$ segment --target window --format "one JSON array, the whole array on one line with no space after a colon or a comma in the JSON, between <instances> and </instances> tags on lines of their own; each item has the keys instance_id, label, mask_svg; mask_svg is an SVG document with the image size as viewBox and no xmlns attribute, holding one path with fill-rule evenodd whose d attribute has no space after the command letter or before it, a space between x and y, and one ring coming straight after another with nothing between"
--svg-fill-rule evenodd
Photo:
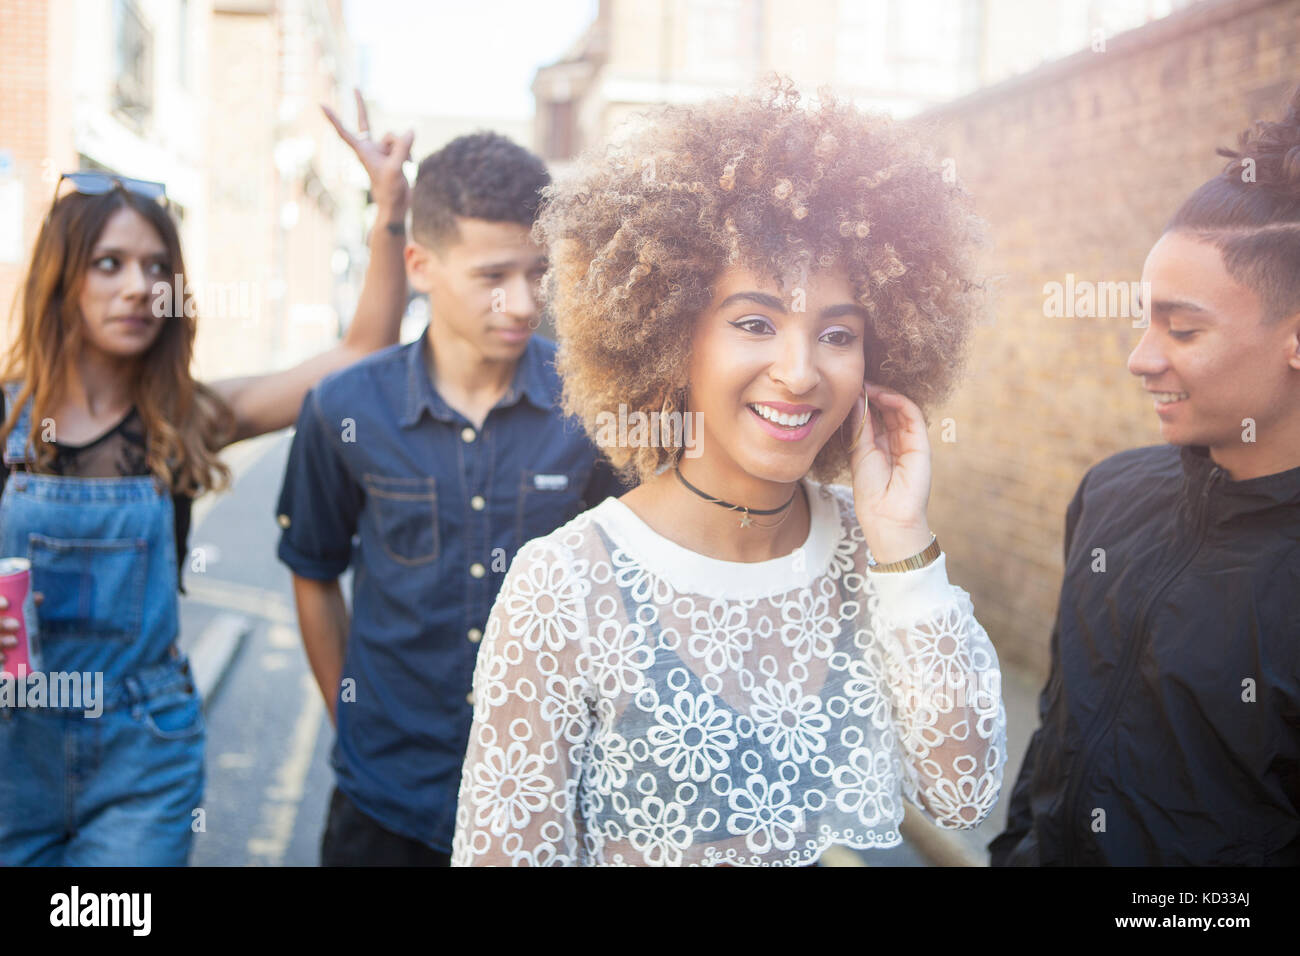
<instances>
[{"instance_id":1,"label":"window","mask_svg":"<svg viewBox=\"0 0 1300 956\"><path fill-rule=\"evenodd\" d=\"M546 108L547 118L545 134L546 138L546 158L556 160L571 159L575 152L575 116L574 103L570 100L547 103Z\"/></svg>"},{"instance_id":2,"label":"window","mask_svg":"<svg viewBox=\"0 0 1300 956\"><path fill-rule=\"evenodd\" d=\"M883 3L847 2L840 0L835 35L835 71L838 82L879 90L892 88L893 83L893 64L891 55L889 7Z\"/></svg>"},{"instance_id":3,"label":"window","mask_svg":"<svg viewBox=\"0 0 1300 956\"><path fill-rule=\"evenodd\" d=\"M191 88L193 71L190 61L190 0L179 0L177 14L177 40L176 47L178 78L179 84L187 90Z\"/></svg>"},{"instance_id":4,"label":"window","mask_svg":"<svg viewBox=\"0 0 1300 956\"><path fill-rule=\"evenodd\" d=\"M685 12L685 49L686 79L697 82L733 84L747 82L756 66L757 40L753 12L745 0L688 0Z\"/></svg>"},{"instance_id":5,"label":"window","mask_svg":"<svg viewBox=\"0 0 1300 956\"><path fill-rule=\"evenodd\" d=\"M837 81L876 95L894 95L925 101L948 99L975 87L979 34L978 4L970 0L900 0L838 0L835 45L835 74Z\"/></svg>"},{"instance_id":6,"label":"window","mask_svg":"<svg viewBox=\"0 0 1300 956\"><path fill-rule=\"evenodd\" d=\"M143 131L151 117L153 102L153 37L132 0L115 0L113 10L114 78L112 93L112 108L138 131Z\"/></svg>"}]
</instances>

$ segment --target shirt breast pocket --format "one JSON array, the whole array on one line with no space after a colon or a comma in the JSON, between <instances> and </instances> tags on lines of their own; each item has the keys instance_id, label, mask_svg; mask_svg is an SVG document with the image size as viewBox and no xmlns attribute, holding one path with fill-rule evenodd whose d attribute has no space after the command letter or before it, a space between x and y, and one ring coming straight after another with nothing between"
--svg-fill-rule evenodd
<instances>
[{"instance_id":1,"label":"shirt breast pocket","mask_svg":"<svg viewBox=\"0 0 1300 956\"><path fill-rule=\"evenodd\" d=\"M84 540L55 538L31 533L28 540L34 590L44 595L37 614L43 638L84 638L128 641L136 637L140 631L145 593L148 545L144 538Z\"/></svg>"},{"instance_id":2,"label":"shirt breast pocket","mask_svg":"<svg viewBox=\"0 0 1300 956\"><path fill-rule=\"evenodd\" d=\"M515 525L515 545L516 551L529 540L547 535L579 514L584 508L581 496L581 473L536 472L525 470L521 476Z\"/></svg>"},{"instance_id":3,"label":"shirt breast pocket","mask_svg":"<svg viewBox=\"0 0 1300 956\"><path fill-rule=\"evenodd\" d=\"M391 477L367 473L362 476L369 509L373 509L375 525L381 547L390 559L403 566L421 566L437 560L440 548L438 521L438 503L435 479L428 477Z\"/></svg>"}]
</instances>

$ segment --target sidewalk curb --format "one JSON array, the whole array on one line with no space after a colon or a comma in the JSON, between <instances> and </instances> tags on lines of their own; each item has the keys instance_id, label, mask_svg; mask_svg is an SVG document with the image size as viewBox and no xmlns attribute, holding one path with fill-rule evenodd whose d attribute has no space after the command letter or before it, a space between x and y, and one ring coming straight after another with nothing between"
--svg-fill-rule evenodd
<instances>
[{"instance_id":1,"label":"sidewalk curb","mask_svg":"<svg viewBox=\"0 0 1300 956\"><path fill-rule=\"evenodd\" d=\"M963 839L954 834L939 828L927 820L920 811L905 801L904 806L904 818L900 826L900 831L905 841L933 866L954 867L982 867L988 865L974 856Z\"/></svg>"},{"instance_id":2,"label":"sidewalk curb","mask_svg":"<svg viewBox=\"0 0 1300 956\"><path fill-rule=\"evenodd\" d=\"M827 847L823 852L821 858L822 865L828 867L863 867L868 866L854 850L840 845L833 845Z\"/></svg>"},{"instance_id":3,"label":"sidewalk curb","mask_svg":"<svg viewBox=\"0 0 1300 956\"><path fill-rule=\"evenodd\" d=\"M939 828L909 802L904 801L905 813L900 829L905 839L922 856L936 866L962 866L989 867L987 845L1004 830L1011 793L1019 774L1020 765L1033 732L1038 726L1038 699L1043 680L1016 665L1001 664L1002 693L1007 719L1007 748L999 797L979 827L964 830Z\"/></svg>"},{"instance_id":4,"label":"sidewalk curb","mask_svg":"<svg viewBox=\"0 0 1300 956\"><path fill-rule=\"evenodd\" d=\"M225 613L217 616L204 630L188 654L196 688L206 709L245 639L253 630L253 620L243 615Z\"/></svg>"},{"instance_id":5,"label":"sidewalk curb","mask_svg":"<svg viewBox=\"0 0 1300 956\"><path fill-rule=\"evenodd\" d=\"M196 687L206 710L247 635L256 627L253 618L242 614L224 613L210 621L188 652ZM293 432L287 429L273 432L240 442L224 450L222 456L231 471L231 487L283 438ZM197 535L222 494L208 493L193 504L191 535Z\"/></svg>"}]
</instances>

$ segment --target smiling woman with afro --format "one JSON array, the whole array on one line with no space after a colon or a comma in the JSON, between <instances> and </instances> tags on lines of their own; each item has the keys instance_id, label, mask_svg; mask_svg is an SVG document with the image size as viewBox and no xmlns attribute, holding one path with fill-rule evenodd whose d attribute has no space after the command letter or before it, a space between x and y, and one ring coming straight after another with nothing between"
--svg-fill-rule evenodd
<instances>
[{"instance_id":1,"label":"smiling woman with afro","mask_svg":"<svg viewBox=\"0 0 1300 956\"><path fill-rule=\"evenodd\" d=\"M621 142L583 155L570 175L547 188L536 235L548 245L552 264L544 292L555 318L566 412L576 415L595 439L598 416L621 405L650 414L683 412L693 322L711 300L711 282L727 267L741 266L795 289L817 270L844 267L871 321L863 338L867 380L899 391L925 409L944 398L955 383L980 301L970 259L983 225L970 210L965 194L909 130L883 115L866 114L822 91L818 105L808 110L787 78L774 78L762 92L683 107L667 107L641 124ZM674 460L675 448L605 447L605 454L630 477L645 481ZM822 482L843 475L848 461L842 444L831 440L819 452L811 472Z\"/></svg>"},{"instance_id":2,"label":"smiling woman with afro","mask_svg":"<svg viewBox=\"0 0 1300 956\"><path fill-rule=\"evenodd\" d=\"M948 580L945 555L927 519L931 455L922 408L952 388L979 296L967 259L979 226L961 194L906 130L823 96L811 111L780 77L766 93L667 109L545 191L537 228L552 258L547 297L555 316L565 405L635 486L523 545L510 565L483 635L474 680L475 711L462 773L452 865L812 866L832 844L881 849L899 845L904 798L943 828L974 829L994 808L1001 785L1007 725L996 652L965 591ZM633 427L608 441L609 414ZM705 441L686 440L688 421Z\"/></svg>"}]
</instances>

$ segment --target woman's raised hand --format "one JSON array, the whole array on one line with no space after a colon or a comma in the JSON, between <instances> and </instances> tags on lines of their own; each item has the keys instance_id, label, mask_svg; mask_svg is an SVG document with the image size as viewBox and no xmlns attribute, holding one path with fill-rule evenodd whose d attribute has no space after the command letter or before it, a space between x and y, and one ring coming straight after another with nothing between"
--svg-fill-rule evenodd
<instances>
[{"instance_id":1,"label":"woman's raised hand","mask_svg":"<svg viewBox=\"0 0 1300 956\"><path fill-rule=\"evenodd\" d=\"M932 538L926 515L931 482L931 452L923 414L917 405L901 393L866 382L866 408L872 411L863 420L864 400L859 396L844 431L856 435L861 422L861 436L849 454L856 514L874 558L881 564L904 559L926 549Z\"/></svg>"},{"instance_id":2,"label":"woman's raised hand","mask_svg":"<svg viewBox=\"0 0 1300 956\"><path fill-rule=\"evenodd\" d=\"M383 209L405 211L409 195L409 186L403 171L403 163L410 159L410 152L414 137L414 130L398 136L390 132L377 141L371 138L367 109L360 91L354 89L357 105L358 129L356 133L350 132L330 108L322 104L322 110L339 135L355 153L369 176L371 193L376 203Z\"/></svg>"}]
</instances>

